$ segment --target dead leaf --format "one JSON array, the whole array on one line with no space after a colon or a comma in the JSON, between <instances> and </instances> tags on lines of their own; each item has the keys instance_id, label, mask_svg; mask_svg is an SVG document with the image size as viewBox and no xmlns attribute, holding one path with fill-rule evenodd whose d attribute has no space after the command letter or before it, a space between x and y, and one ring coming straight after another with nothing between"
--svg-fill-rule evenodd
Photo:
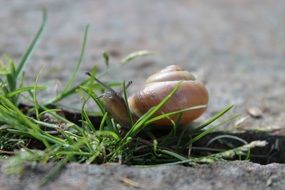
<instances>
[{"instance_id":1,"label":"dead leaf","mask_svg":"<svg viewBox=\"0 0 285 190\"><path fill-rule=\"evenodd\" d=\"M132 187L137 188L141 187L139 186L141 185L137 182L130 179L126 177L122 177L121 179L120 177L120 181L121 181L125 184Z\"/></svg>"}]
</instances>

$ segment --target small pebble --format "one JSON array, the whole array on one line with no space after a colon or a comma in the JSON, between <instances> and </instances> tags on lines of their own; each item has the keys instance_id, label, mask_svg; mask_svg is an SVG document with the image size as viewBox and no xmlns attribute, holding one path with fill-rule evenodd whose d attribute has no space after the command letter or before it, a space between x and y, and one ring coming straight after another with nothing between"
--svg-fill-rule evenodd
<instances>
[{"instance_id":1,"label":"small pebble","mask_svg":"<svg viewBox=\"0 0 285 190\"><path fill-rule=\"evenodd\" d=\"M262 110L260 108L256 107L251 107L247 109L248 114L252 117L255 118L261 118L263 114Z\"/></svg>"}]
</instances>

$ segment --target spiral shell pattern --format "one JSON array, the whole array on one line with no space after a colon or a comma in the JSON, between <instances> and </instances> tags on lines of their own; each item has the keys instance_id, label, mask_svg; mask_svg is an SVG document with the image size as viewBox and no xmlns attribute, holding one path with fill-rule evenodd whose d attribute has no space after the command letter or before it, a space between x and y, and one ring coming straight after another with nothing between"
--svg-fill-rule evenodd
<instances>
[{"instance_id":1,"label":"spiral shell pattern","mask_svg":"<svg viewBox=\"0 0 285 190\"><path fill-rule=\"evenodd\" d=\"M157 115L181 110L197 106L207 105L209 99L207 90L203 84L195 79L195 78L192 74L176 65L171 65L160 71L152 75L146 80L146 84L144 88L140 91L131 96L128 101L131 109L137 116L141 116L153 107L159 104L166 96L170 94L180 81L178 90L175 93L168 101L156 114ZM183 125L187 124L196 119L206 110L206 106L202 108L196 109L184 112L181 116L181 114L172 115L170 118L166 118L155 121L153 124L163 126L163 125L168 126L173 124L173 122L178 122L178 124Z\"/></svg>"}]
</instances>

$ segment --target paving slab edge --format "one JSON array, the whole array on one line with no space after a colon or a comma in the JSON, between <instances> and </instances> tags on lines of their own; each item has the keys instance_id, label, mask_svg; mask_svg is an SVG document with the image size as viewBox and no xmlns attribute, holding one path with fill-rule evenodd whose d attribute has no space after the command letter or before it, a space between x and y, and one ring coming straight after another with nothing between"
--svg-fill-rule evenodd
<instances>
[{"instance_id":1,"label":"paving slab edge","mask_svg":"<svg viewBox=\"0 0 285 190\"><path fill-rule=\"evenodd\" d=\"M7 175L3 173L4 163L0 163L1 167L0 182L1 189L10 189L14 190L23 189L100 189L180 189L185 190L190 188L201 189L218 189L222 188L227 189L282 189L285 185L285 164L274 163L266 165L262 165L245 161L233 161L229 162L220 162L192 167L187 167L178 165L166 166L146 167L130 166L115 164L93 165L89 165L73 163L68 164L59 175L43 187L39 187L40 182L53 166L53 164L26 164L25 171L22 176L12 175Z\"/></svg>"}]
</instances>

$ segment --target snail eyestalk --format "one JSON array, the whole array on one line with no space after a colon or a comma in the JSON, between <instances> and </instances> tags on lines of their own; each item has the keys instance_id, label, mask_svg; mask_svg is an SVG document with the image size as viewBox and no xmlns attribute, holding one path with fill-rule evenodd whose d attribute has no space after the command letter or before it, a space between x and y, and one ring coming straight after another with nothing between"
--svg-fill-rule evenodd
<instances>
[{"instance_id":1,"label":"snail eyestalk","mask_svg":"<svg viewBox=\"0 0 285 190\"><path fill-rule=\"evenodd\" d=\"M108 90L112 92L113 93L115 93L121 95L123 92L123 88L121 91L117 92L113 89L107 85L103 82L101 81L90 73L91 72L86 72L87 75L91 77L98 83L103 87ZM125 86L126 90L132 83L132 81L128 81L128 82ZM103 95L101 95L97 97L99 97L99 98Z\"/></svg>"},{"instance_id":2,"label":"snail eyestalk","mask_svg":"<svg viewBox=\"0 0 285 190\"><path fill-rule=\"evenodd\" d=\"M113 89L107 85L103 82L98 79L89 72L86 72L87 75L91 77L99 84L106 89L110 91L111 91L111 92L116 94L117 92Z\"/></svg>"},{"instance_id":3,"label":"snail eyestalk","mask_svg":"<svg viewBox=\"0 0 285 190\"><path fill-rule=\"evenodd\" d=\"M132 83L132 81L128 81L128 83L124 85L123 89L118 93L118 94L122 95L124 92L124 88L126 90Z\"/></svg>"},{"instance_id":4,"label":"snail eyestalk","mask_svg":"<svg viewBox=\"0 0 285 190\"><path fill-rule=\"evenodd\" d=\"M108 91L97 97L99 100L99 97L104 105L106 111L111 115L114 120L124 128L128 128L132 126L133 120L131 119L137 119L137 117L130 112L128 108L128 106L122 95L121 95L127 87L128 87L133 83L130 81L128 82L123 89L119 92L117 92L113 89L101 81L91 74L92 73L87 72L86 74L93 78L95 81L103 87L107 89Z\"/></svg>"}]
</instances>

